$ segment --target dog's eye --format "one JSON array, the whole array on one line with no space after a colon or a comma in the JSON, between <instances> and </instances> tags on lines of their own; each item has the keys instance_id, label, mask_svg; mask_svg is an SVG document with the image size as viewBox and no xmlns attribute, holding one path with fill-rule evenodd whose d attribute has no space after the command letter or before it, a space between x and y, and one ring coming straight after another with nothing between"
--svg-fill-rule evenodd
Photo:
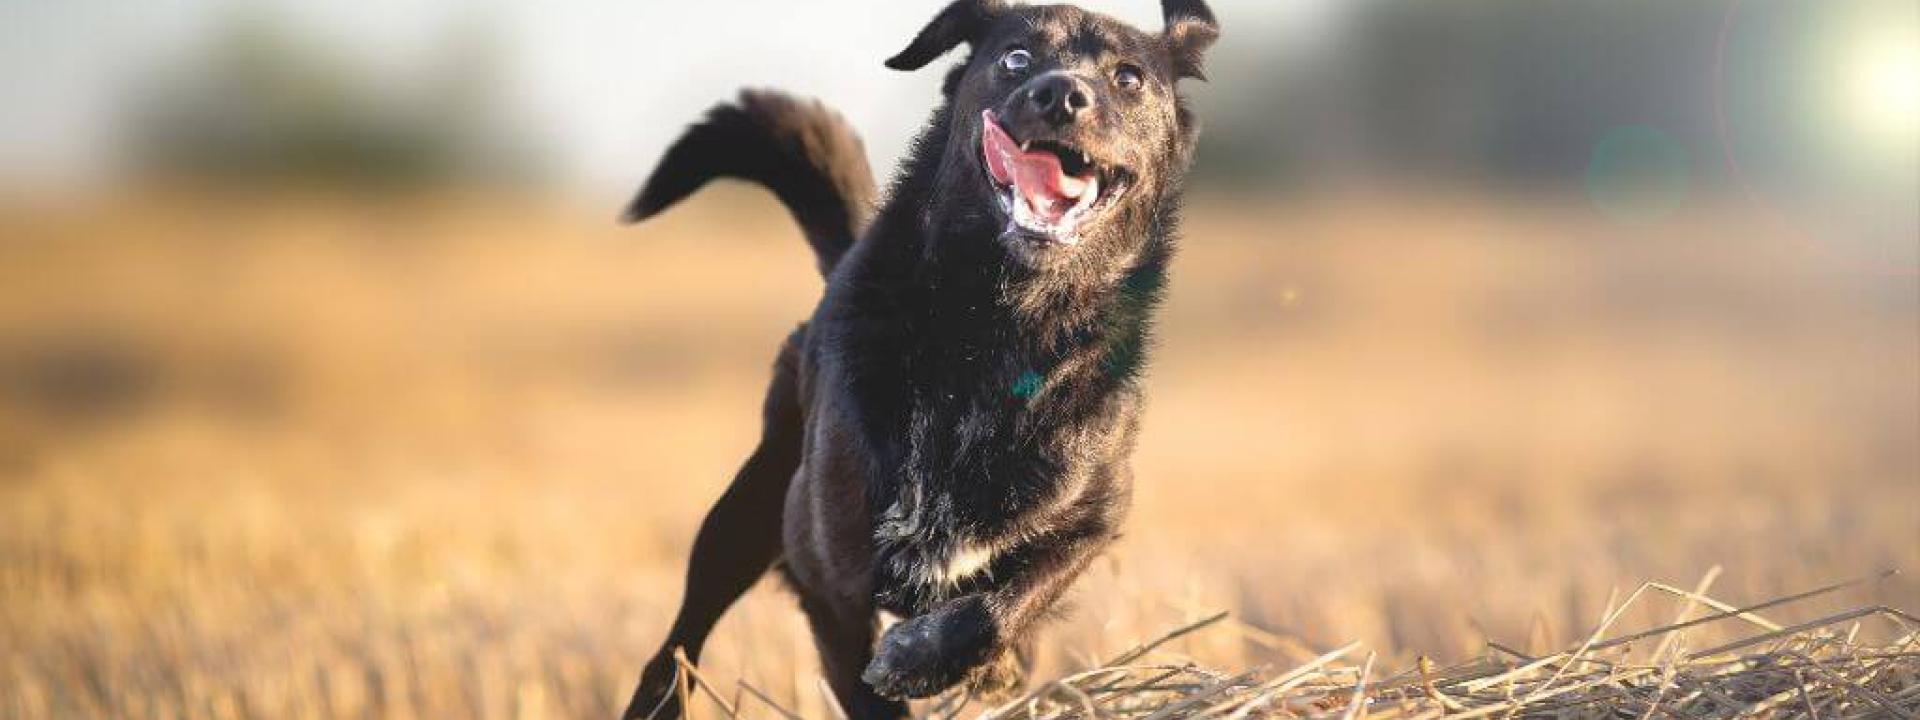
<instances>
[{"instance_id":1,"label":"dog's eye","mask_svg":"<svg viewBox=\"0 0 1920 720\"><path fill-rule=\"evenodd\" d=\"M1144 80L1140 70L1132 66L1122 66L1115 71L1114 81L1119 88L1126 90L1134 90L1139 88Z\"/></svg>"},{"instance_id":2,"label":"dog's eye","mask_svg":"<svg viewBox=\"0 0 1920 720\"><path fill-rule=\"evenodd\" d=\"M1030 64L1032 59L1030 52L1021 48L1013 48L1005 53L1000 60L1000 65L1005 69L1012 72L1024 71Z\"/></svg>"}]
</instances>

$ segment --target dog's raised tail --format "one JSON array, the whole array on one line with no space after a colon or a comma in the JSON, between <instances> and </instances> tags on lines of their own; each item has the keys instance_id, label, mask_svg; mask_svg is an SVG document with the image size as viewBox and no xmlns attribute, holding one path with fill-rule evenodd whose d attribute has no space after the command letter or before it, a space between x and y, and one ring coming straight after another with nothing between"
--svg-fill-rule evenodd
<instances>
[{"instance_id":1,"label":"dog's raised tail","mask_svg":"<svg viewBox=\"0 0 1920 720\"><path fill-rule=\"evenodd\" d=\"M862 141L842 117L819 102L768 90L743 90L735 102L717 105L673 143L623 216L628 223L648 219L701 188L713 178L728 177L754 182L769 188L797 220L815 254L822 276L826 275L853 242L867 218L874 193L874 183Z\"/></svg>"}]
</instances>

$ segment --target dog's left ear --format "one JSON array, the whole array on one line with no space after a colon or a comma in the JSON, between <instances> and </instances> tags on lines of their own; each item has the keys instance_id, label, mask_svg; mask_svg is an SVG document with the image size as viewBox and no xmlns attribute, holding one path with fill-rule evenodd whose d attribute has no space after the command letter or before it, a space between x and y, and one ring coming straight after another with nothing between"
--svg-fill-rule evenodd
<instances>
[{"instance_id":1,"label":"dog's left ear","mask_svg":"<svg viewBox=\"0 0 1920 720\"><path fill-rule=\"evenodd\" d=\"M925 26L905 49L885 62L886 66L896 70L909 71L919 69L960 44L977 42L985 33L1004 6L1003 0L954 0Z\"/></svg>"},{"instance_id":2,"label":"dog's left ear","mask_svg":"<svg viewBox=\"0 0 1920 720\"><path fill-rule=\"evenodd\" d=\"M1163 37L1171 58L1176 78L1192 78L1204 80L1203 63L1205 52L1219 37L1219 27L1213 13L1203 0L1162 0L1164 24Z\"/></svg>"}]
</instances>

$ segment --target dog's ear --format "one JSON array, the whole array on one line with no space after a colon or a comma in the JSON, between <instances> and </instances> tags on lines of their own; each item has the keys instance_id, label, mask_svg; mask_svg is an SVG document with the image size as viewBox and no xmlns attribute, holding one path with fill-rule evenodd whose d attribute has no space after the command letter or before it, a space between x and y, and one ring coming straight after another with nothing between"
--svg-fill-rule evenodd
<instances>
[{"instance_id":1,"label":"dog's ear","mask_svg":"<svg viewBox=\"0 0 1920 720\"><path fill-rule=\"evenodd\" d=\"M954 0L925 26L905 49L885 62L886 66L896 70L909 71L919 69L960 44L977 42L986 31L1003 8L1003 0Z\"/></svg>"},{"instance_id":2,"label":"dog's ear","mask_svg":"<svg viewBox=\"0 0 1920 720\"><path fill-rule=\"evenodd\" d=\"M1204 79L1203 62L1206 51L1218 38L1220 33L1217 21L1204 0L1162 0L1164 24L1163 36L1171 58L1176 78Z\"/></svg>"}]
</instances>

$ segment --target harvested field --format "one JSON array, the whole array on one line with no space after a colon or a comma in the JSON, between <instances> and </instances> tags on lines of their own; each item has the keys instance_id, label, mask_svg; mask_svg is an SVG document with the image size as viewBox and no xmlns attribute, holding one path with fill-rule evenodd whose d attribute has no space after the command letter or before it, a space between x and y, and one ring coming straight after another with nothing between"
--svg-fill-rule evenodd
<instances>
[{"instance_id":1,"label":"harvested field","mask_svg":"<svg viewBox=\"0 0 1920 720\"><path fill-rule=\"evenodd\" d=\"M1901 717L1920 712L1914 659L1920 542L1920 279L1875 271L1710 202L1652 227L1611 228L1582 206L1469 197L1353 197L1261 205L1204 196L1193 210L1153 357L1130 534L1071 594L1072 610L1048 629L1030 701L964 708L1001 717L1733 717ZM0 714L0 718L612 717L678 600L680 567L699 518L747 450L770 352L819 291L805 250L770 198L719 187L648 228L615 227L612 208L466 195L376 202L330 197L152 197L0 212ZM699 673L746 717L831 717L802 622L782 590L768 582L724 620ZM1225 611L1230 615L1132 656L1128 649ZM1783 604L1766 604L1854 578L1870 579ZM693 706L704 719L726 714L712 697Z\"/></svg>"}]
</instances>

